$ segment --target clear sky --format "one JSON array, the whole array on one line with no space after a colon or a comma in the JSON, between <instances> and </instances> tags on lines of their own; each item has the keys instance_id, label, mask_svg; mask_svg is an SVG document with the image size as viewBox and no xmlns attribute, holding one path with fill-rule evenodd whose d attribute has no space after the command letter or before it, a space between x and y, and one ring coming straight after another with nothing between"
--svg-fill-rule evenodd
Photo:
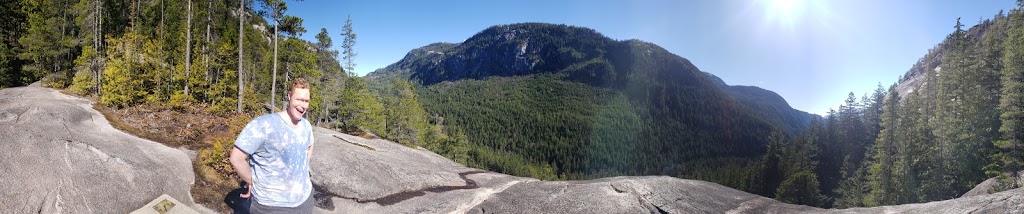
<instances>
[{"instance_id":1,"label":"clear sky","mask_svg":"<svg viewBox=\"0 0 1024 214\"><path fill-rule=\"evenodd\" d=\"M543 22L592 28L615 40L638 39L656 44L675 54L688 59L700 69L719 76L729 85L752 85L774 91L782 96L796 109L821 114L839 106L852 91L858 98L873 91L879 83L884 87L891 85L931 48L952 31L957 17L969 28L983 19L989 19L1002 10L1008 11L1016 5L1014 0L834 0L720 0L680 1L628 0L617 1L597 0L572 0L564 1L540 0L492 1L487 0L427 1L388 1L306 0L289 2L287 14L302 17L307 31L301 38L312 41L321 28L326 28L333 38L336 49L340 49L340 30L347 16L351 16L357 37L356 74L363 75L400 60L409 50L436 42L461 42L489 26L525 22Z\"/></svg>"}]
</instances>

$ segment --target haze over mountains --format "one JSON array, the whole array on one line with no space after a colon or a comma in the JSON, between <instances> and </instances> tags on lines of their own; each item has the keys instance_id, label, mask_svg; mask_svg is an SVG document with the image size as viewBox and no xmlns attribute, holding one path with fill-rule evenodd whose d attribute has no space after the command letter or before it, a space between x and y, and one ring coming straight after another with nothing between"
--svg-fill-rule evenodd
<instances>
[{"instance_id":1,"label":"haze over mountains","mask_svg":"<svg viewBox=\"0 0 1024 214\"><path fill-rule=\"evenodd\" d=\"M807 128L816 116L791 108L783 98L773 92L752 86L730 86L714 75L701 71L687 60L653 44L637 40L615 41L587 28L541 23L523 23L489 27L459 44L435 43L410 51L403 60L367 75L371 86L381 95L390 90L389 81L401 79L413 82L426 111L436 117L442 117L446 131L460 130L468 135L474 152L472 165L519 175L548 176L515 166L521 164L554 168L555 178L590 178L617 175L657 175L726 177L765 153L768 135L774 130L792 134Z\"/></svg>"},{"instance_id":2,"label":"haze over mountains","mask_svg":"<svg viewBox=\"0 0 1024 214\"><path fill-rule=\"evenodd\" d=\"M945 41L920 60L899 83L886 90L882 86L858 99L854 92L834 111L823 117L792 109L783 98L768 90L750 86L731 86L712 74L701 71L687 60L652 44L636 40L615 41L587 28L539 23L499 25L485 29L461 43L435 43L411 51L403 60L367 75L372 91L387 100L404 86L389 83L409 81L434 127L446 133L464 133L468 139L465 164L505 173L547 179L582 179L621 175L664 175L705 180L790 202L829 207L869 206L939 200L959 196L986 178L998 175L1006 159L990 159L1008 144L992 144L998 138L999 112L1008 109L997 109L1000 72L1012 72L1006 53L1015 50L1007 29L1017 22L1002 13L969 29L956 28ZM437 151L454 151L455 146L441 146ZM953 151L976 151L953 155Z\"/></svg>"}]
</instances>

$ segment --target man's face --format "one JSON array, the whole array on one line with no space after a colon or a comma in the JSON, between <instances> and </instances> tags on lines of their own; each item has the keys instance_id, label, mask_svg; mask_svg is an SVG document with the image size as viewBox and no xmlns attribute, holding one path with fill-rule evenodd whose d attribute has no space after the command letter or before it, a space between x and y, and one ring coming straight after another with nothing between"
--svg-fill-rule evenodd
<instances>
[{"instance_id":1,"label":"man's face","mask_svg":"<svg viewBox=\"0 0 1024 214\"><path fill-rule=\"evenodd\" d=\"M308 109L309 104L310 100L310 93L309 89L294 88L291 92L289 98L289 104L287 110L287 112L293 121L297 121L302 118L304 114Z\"/></svg>"}]
</instances>

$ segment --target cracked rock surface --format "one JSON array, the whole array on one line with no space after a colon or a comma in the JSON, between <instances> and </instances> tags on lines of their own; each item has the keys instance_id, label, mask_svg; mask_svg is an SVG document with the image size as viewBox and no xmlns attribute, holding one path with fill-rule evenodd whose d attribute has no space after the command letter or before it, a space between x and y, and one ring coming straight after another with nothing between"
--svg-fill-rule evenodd
<instances>
[{"instance_id":1,"label":"cracked rock surface","mask_svg":"<svg viewBox=\"0 0 1024 214\"><path fill-rule=\"evenodd\" d=\"M107 120L98 112L92 109L90 101L62 94L51 89L39 87L37 83L30 86L0 90L0 202L0 212L7 213L126 213L137 209L163 194L167 194L190 206L195 206L189 192L194 178L191 161L183 151L150 141L126 134L110 126Z\"/></svg>"}]
</instances>

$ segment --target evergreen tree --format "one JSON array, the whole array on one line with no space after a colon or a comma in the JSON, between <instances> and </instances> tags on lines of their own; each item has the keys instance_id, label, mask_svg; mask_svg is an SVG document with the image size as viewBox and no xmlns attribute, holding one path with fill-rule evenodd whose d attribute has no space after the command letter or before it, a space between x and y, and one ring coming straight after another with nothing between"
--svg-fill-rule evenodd
<instances>
[{"instance_id":1,"label":"evergreen tree","mask_svg":"<svg viewBox=\"0 0 1024 214\"><path fill-rule=\"evenodd\" d=\"M326 29L321 27L321 31L316 36L317 41L314 45L316 56L316 65L317 69L323 72L319 81L324 87L320 92L324 100L324 106L318 110L324 116L316 123L332 123L338 118L334 113L337 109L341 95L342 85L343 81L347 78L345 74L341 69L336 59L338 52L332 49L333 42Z\"/></svg>"},{"instance_id":2,"label":"evergreen tree","mask_svg":"<svg viewBox=\"0 0 1024 214\"><path fill-rule=\"evenodd\" d=\"M267 15L273 22L274 27L273 40L273 61L272 72L271 89L270 104L271 108L277 108L276 104L276 94L278 59L278 39L279 29L281 25L281 21L287 8L284 0L263 0L264 7L269 9L270 11Z\"/></svg>"},{"instance_id":3,"label":"evergreen tree","mask_svg":"<svg viewBox=\"0 0 1024 214\"><path fill-rule=\"evenodd\" d=\"M862 98L861 102L863 102L862 107L864 108L862 120L863 120L867 140L871 141L873 142L881 129L881 114L883 113L883 109L886 93L885 89L879 83L874 91L870 96L866 96Z\"/></svg>"},{"instance_id":4,"label":"evergreen tree","mask_svg":"<svg viewBox=\"0 0 1024 214\"><path fill-rule=\"evenodd\" d=\"M781 184L776 192L775 197L776 200L787 203L799 204L813 206L821 206L823 202L824 198L820 193L817 175L809 171L801 171L787 177L787 179Z\"/></svg>"},{"instance_id":5,"label":"evergreen tree","mask_svg":"<svg viewBox=\"0 0 1024 214\"><path fill-rule=\"evenodd\" d=\"M1004 42L1005 52L1001 59L1003 64L1001 80L1002 88L999 105L1001 125L999 129L1001 137L993 143L998 152L992 156L992 162L987 172L988 176L997 176L999 181L1004 184L1005 189L1016 188L1021 186L1018 180L1020 171L1024 169L1024 129L1024 91L1024 14L1021 10L1022 1L1018 1L1018 8L1010 12L1010 27L1007 33L1007 37Z\"/></svg>"},{"instance_id":6,"label":"evergreen tree","mask_svg":"<svg viewBox=\"0 0 1024 214\"><path fill-rule=\"evenodd\" d=\"M368 90L364 79L360 77L350 77L346 82L344 88L341 92L340 103L337 113L342 125L342 129L348 132L363 131L368 131L376 133L384 133L384 108ZM407 105L414 106L415 97L408 97Z\"/></svg>"},{"instance_id":7,"label":"evergreen tree","mask_svg":"<svg viewBox=\"0 0 1024 214\"><path fill-rule=\"evenodd\" d=\"M841 208L860 207L864 206L864 199L870 190L866 184L864 167L858 167L851 165L852 161L843 161L847 163L843 167L843 172L852 171L853 173L843 175L843 179L840 183L836 191L839 196L836 200L835 205L836 208ZM849 155L846 159L850 159ZM856 168L853 170L848 168Z\"/></svg>"},{"instance_id":8,"label":"evergreen tree","mask_svg":"<svg viewBox=\"0 0 1024 214\"><path fill-rule=\"evenodd\" d=\"M61 12L67 9L66 2L55 0L25 0L22 9L26 14L27 30L18 40L21 50L17 57L30 62L23 67L25 74L20 82L28 82L36 80L53 73L55 78L54 86L62 87L67 83L61 80L70 80L69 76L59 74L65 67L61 57L65 55L72 40L64 35L63 28L66 24L61 16Z\"/></svg>"},{"instance_id":9,"label":"evergreen tree","mask_svg":"<svg viewBox=\"0 0 1024 214\"><path fill-rule=\"evenodd\" d=\"M944 187L950 191L939 198L953 198L966 191L985 179L982 167L988 164L986 159L991 152L991 141L995 138L998 121L998 115L995 108L998 101L995 97L989 95L994 94L998 84L996 73L983 67L979 61L977 47L972 45L975 38L971 38L961 27L959 20L948 41L946 53L942 61L942 73L939 79L936 103L935 127L938 140L938 155L943 158L942 164L945 168L949 186Z\"/></svg>"},{"instance_id":10,"label":"evergreen tree","mask_svg":"<svg viewBox=\"0 0 1024 214\"><path fill-rule=\"evenodd\" d=\"M820 128L816 130L820 143L817 144L821 153L819 160L819 164L816 170L816 174L820 177L822 191L827 194L832 198L837 197L835 190L838 186L839 182L842 178L842 165L843 160L838 138L838 133L840 129L838 123L838 113L834 110L830 109L826 115L822 123Z\"/></svg>"},{"instance_id":11,"label":"evergreen tree","mask_svg":"<svg viewBox=\"0 0 1024 214\"><path fill-rule=\"evenodd\" d=\"M392 94L397 100L390 100L387 106L391 106L387 110L386 125L387 137L399 143L407 145L419 145L425 142L426 129L428 125L427 122L426 113L422 107L414 90L409 82L403 80L399 80L394 83Z\"/></svg>"},{"instance_id":12,"label":"evergreen tree","mask_svg":"<svg viewBox=\"0 0 1024 214\"><path fill-rule=\"evenodd\" d=\"M927 148L931 146L933 137L930 130L927 125L927 119L921 110L923 99L919 96L917 90L908 94L904 100L902 105L897 105L898 111L896 115L896 138L898 158L893 175L896 178L901 178L895 181L900 183L897 192L893 193L897 204L918 202L922 201L922 196L921 188L923 181L924 175L932 164L931 160L932 155L926 155Z\"/></svg>"},{"instance_id":13,"label":"evergreen tree","mask_svg":"<svg viewBox=\"0 0 1024 214\"><path fill-rule=\"evenodd\" d=\"M867 135L862 119L862 111L853 92L849 93L844 105L840 106L838 122L839 124L838 141L841 150L840 157L844 157L843 166L848 166L844 172L847 175L853 175L855 170L860 166L866 151L867 142L866 144Z\"/></svg>"},{"instance_id":14,"label":"evergreen tree","mask_svg":"<svg viewBox=\"0 0 1024 214\"><path fill-rule=\"evenodd\" d=\"M778 189L780 184L785 177L784 170L782 161L784 150L786 146L786 136L784 131L776 129L772 131L768 138L766 152L762 157L758 165L760 170L757 174L758 176L753 179L752 189L758 193L764 195L773 195Z\"/></svg>"},{"instance_id":15,"label":"evergreen tree","mask_svg":"<svg viewBox=\"0 0 1024 214\"><path fill-rule=\"evenodd\" d=\"M877 137L874 146L874 151L867 163L868 169L868 184L871 190L864 200L865 205L872 206L892 204L895 200L893 198L897 192L895 183L898 179L894 177L894 165L898 154L896 138L897 130L897 106L900 101L893 85L889 90L887 99L879 103L882 108L882 113L880 119L880 124L881 130Z\"/></svg>"},{"instance_id":16,"label":"evergreen tree","mask_svg":"<svg viewBox=\"0 0 1024 214\"><path fill-rule=\"evenodd\" d=\"M342 30L341 34L343 38L342 47L343 67L347 72L351 72L350 76L354 76L355 68L356 64L354 60L357 54L354 48L356 41L357 35L354 33L352 23L351 16L349 15L346 20Z\"/></svg>"},{"instance_id":17,"label":"evergreen tree","mask_svg":"<svg viewBox=\"0 0 1024 214\"><path fill-rule=\"evenodd\" d=\"M0 20L6 20L0 23L0 88L23 85L26 82L22 80L23 73L22 68L23 61L19 57L20 49L20 45L18 41L20 34L24 32L26 16L22 9L22 5L24 1L4 1L0 3Z\"/></svg>"}]
</instances>

